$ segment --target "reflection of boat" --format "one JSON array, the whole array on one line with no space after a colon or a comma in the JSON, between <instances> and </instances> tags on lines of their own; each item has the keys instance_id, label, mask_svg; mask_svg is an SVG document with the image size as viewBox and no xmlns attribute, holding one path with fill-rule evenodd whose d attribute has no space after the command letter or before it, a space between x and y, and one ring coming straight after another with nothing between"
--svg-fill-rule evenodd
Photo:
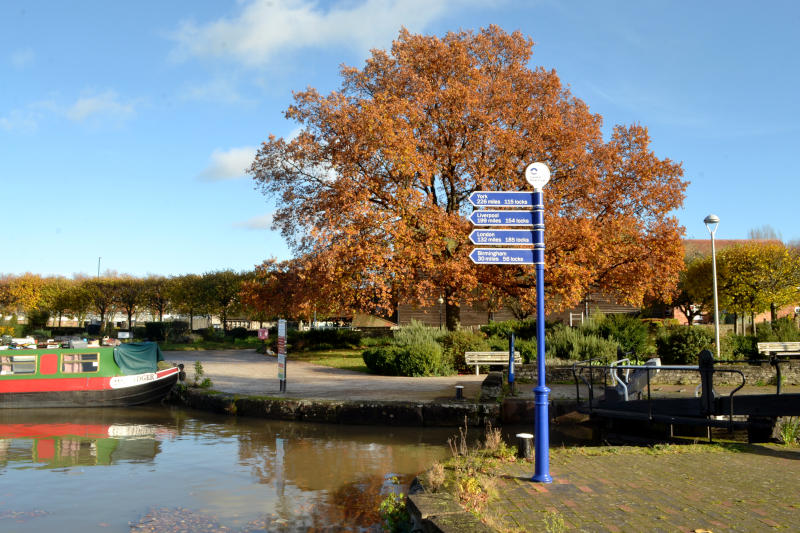
<instances>
[{"instance_id":1,"label":"reflection of boat","mask_svg":"<svg viewBox=\"0 0 800 533\"><path fill-rule=\"evenodd\" d=\"M107 465L119 461L151 461L158 452L160 444L155 437L165 434L172 435L168 429L157 426L123 424L123 425L96 423L92 424L76 423L0 423L0 440L4 445L0 450L0 462L7 463L31 461L42 464L46 468L54 468L78 465ZM30 448L10 445L14 441L28 441L32 441Z\"/></svg>"},{"instance_id":2,"label":"reflection of boat","mask_svg":"<svg viewBox=\"0 0 800 533\"><path fill-rule=\"evenodd\" d=\"M139 405L162 399L171 389L177 381L183 369L163 363L163 354L156 343L131 343L113 347L92 347L73 349L6 350L0 353L0 408L67 407L106 407Z\"/></svg>"}]
</instances>

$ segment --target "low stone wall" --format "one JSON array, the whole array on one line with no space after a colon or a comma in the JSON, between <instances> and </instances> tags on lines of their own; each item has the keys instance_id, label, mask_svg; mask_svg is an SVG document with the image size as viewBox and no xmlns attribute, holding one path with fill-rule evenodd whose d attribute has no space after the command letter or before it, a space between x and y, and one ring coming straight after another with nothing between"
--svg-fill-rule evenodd
<instances>
[{"instance_id":1,"label":"low stone wall","mask_svg":"<svg viewBox=\"0 0 800 533\"><path fill-rule=\"evenodd\" d=\"M752 364L743 363L729 365L719 364L715 367L719 370L730 369L741 371L748 385L759 385L776 384L776 369L768 363ZM651 375L651 384L668 384L695 385L700 383L700 376L698 371L664 371ZM800 385L800 360L791 360L780 363L781 373L784 385ZM571 366L551 366L546 369L546 379L548 383L574 383ZM533 383L537 381L537 367L534 363L518 366L516 373L516 379ZM738 373L728 372L715 372L714 383L718 385L737 385L741 383L741 378Z\"/></svg>"},{"instance_id":2,"label":"low stone wall","mask_svg":"<svg viewBox=\"0 0 800 533\"><path fill-rule=\"evenodd\" d=\"M374 401L343 401L299 400L280 398L267 398L243 396L189 388L177 389L167 398L170 402L187 407L224 414L280 420L362 425L407 426L440 426L453 427L464 425L465 418L470 426L484 426L487 421L497 426L500 419L500 405L496 403L475 403L467 401L438 403L434 402Z\"/></svg>"}]
</instances>

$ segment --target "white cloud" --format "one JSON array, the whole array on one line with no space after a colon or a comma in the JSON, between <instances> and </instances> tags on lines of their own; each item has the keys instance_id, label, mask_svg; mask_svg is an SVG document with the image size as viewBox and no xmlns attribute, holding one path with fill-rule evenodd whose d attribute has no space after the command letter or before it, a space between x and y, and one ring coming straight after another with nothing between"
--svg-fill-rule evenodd
<instances>
[{"instance_id":1,"label":"white cloud","mask_svg":"<svg viewBox=\"0 0 800 533\"><path fill-rule=\"evenodd\" d=\"M21 132L30 133L36 131L40 117L35 113L30 110L10 110L7 115L0 116L0 129L10 132Z\"/></svg>"},{"instance_id":2,"label":"white cloud","mask_svg":"<svg viewBox=\"0 0 800 533\"><path fill-rule=\"evenodd\" d=\"M253 217L245 221L238 222L233 225L237 228L242 228L250 230L270 230L273 222L273 214L271 213L266 214Z\"/></svg>"},{"instance_id":3,"label":"white cloud","mask_svg":"<svg viewBox=\"0 0 800 533\"><path fill-rule=\"evenodd\" d=\"M231 18L225 18L199 25L192 21L184 22L172 36L179 46L173 54L180 59L189 56L230 58L249 66L259 66L268 62L281 52L308 47L346 46L362 51L385 45L396 36L402 25L413 31L419 31L451 9L456 9L466 2L454 0L366 0L359 2L342 2L325 10L312 0L253 0L244 5L238 14Z\"/></svg>"},{"instance_id":4,"label":"white cloud","mask_svg":"<svg viewBox=\"0 0 800 533\"><path fill-rule=\"evenodd\" d=\"M102 116L119 119L123 119L131 116L134 112L134 108L132 102L124 103L119 101L116 92L110 90L100 94L80 98L63 112L68 119L78 122L83 122L91 118L97 118Z\"/></svg>"},{"instance_id":5,"label":"white cloud","mask_svg":"<svg viewBox=\"0 0 800 533\"><path fill-rule=\"evenodd\" d=\"M244 146L246 147L232 148L226 151L214 150L211 156L211 163L199 174L199 178L204 181L219 181L236 179L245 177L247 169L252 165L258 148L251 146Z\"/></svg>"},{"instance_id":6,"label":"white cloud","mask_svg":"<svg viewBox=\"0 0 800 533\"><path fill-rule=\"evenodd\" d=\"M18 68L22 68L32 64L35 58L35 54L32 48L28 47L26 48L18 49L11 53L10 57L11 63L14 67Z\"/></svg>"},{"instance_id":7,"label":"white cloud","mask_svg":"<svg viewBox=\"0 0 800 533\"><path fill-rule=\"evenodd\" d=\"M194 84L183 89L182 97L187 100L201 101L206 102L219 102L231 104L240 103L249 103L249 101L241 96L234 83L227 79L217 78L206 83Z\"/></svg>"}]
</instances>

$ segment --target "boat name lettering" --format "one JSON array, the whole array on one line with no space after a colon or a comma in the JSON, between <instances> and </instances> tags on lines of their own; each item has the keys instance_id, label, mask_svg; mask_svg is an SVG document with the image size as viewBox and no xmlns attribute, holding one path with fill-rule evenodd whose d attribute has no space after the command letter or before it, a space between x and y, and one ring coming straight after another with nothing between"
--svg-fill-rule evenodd
<instances>
[{"instance_id":1,"label":"boat name lettering","mask_svg":"<svg viewBox=\"0 0 800 533\"><path fill-rule=\"evenodd\" d=\"M158 378L155 373L147 373L145 374L127 376L117 376L111 378L110 383L111 388L120 388L129 387L154 381Z\"/></svg>"}]
</instances>

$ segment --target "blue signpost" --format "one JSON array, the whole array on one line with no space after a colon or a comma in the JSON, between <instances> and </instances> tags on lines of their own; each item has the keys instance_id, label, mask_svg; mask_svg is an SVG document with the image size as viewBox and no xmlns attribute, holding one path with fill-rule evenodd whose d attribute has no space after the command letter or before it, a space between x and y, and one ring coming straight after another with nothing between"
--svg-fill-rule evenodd
<instances>
[{"instance_id":1,"label":"blue signpost","mask_svg":"<svg viewBox=\"0 0 800 533\"><path fill-rule=\"evenodd\" d=\"M533 193L522 191L476 191L469 196L469 200L472 205L478 207L506 207L529 208L533 206Z\"/></svg>"},{"instance_id":2,"label":"blue signpost","mask_svg":"<svg viewBox=\"0 0 800 533\"><path fill-rule=\"evenodd\" d=\"M509 248L474 248L470 254L470 259L476 264L534 264L534 251L529 249Z\"/></svg>"},{"instance_id":3,"label":"blue signpost","mask_svg":"<svg viewBox=\"0 0 800 533\"><path fill-rule=\"evenodd\" d=\"M477 210L470 214L469 220L475 225L482 226L531 226L533 223L533 213L530 211L516 211L508 210L504 211L484 210Z\"/></svg>"},{"instance_id":4,"label":"blue signpost","mask_svg":"<svg viewBox=\"0 0 800 533\"><path fill-rule=\"evenodd\" d=\"M534 261L536 266L537 312L537 386L534 390L535 399L535 472L532 480L537 482L552 483L552 478L549 473L549 414L548 397L550 390L546 385L544 306L544 265L545 261L544 228L544 209L542 188L549 181L550 175L548 167L542 163L537 162L528 166L525 171L526 179L534 188L534 204L533 208L534 220Z\"/></svg>"},{"instance_id":5,"label":"blue signpost","mask_svg":"<svg viewBox=\"0 0 800 533\"><path fill-rule=\"evenodd\" d=\"M476 210L469 217L474 224L480 226L532 226L533 230L477 229L470 234L470 240L477 245L525 245L530 248L474 248L469 257L475 264L512 264L521 265L534 264L536 268L537 345L538 381L535 390L535 471L532 481L547 483L553 482L549 472L549 389L546 385L544 309L544 212L542 187L550 180L550 171L544 163L536 162L525 168L525 180L534 187L534 192L512 191L476 191L470 195L469 201L476 207L530 208L532 211L492 210ZM509 383L514 384L514 340L512 335L510 345L510 360Z\"/></svg>"},{"instance_id":6,"label":"blue signpost","mask_svg":"<svg viewBox=\"0 0 800 533\"><path fill-rule=\"evenodd\" d=\"M534 232L529 230L480 229L477 229L472 231L469 237L473 244L492 245L534 245Z\"/></svg>"}]
</instances>

